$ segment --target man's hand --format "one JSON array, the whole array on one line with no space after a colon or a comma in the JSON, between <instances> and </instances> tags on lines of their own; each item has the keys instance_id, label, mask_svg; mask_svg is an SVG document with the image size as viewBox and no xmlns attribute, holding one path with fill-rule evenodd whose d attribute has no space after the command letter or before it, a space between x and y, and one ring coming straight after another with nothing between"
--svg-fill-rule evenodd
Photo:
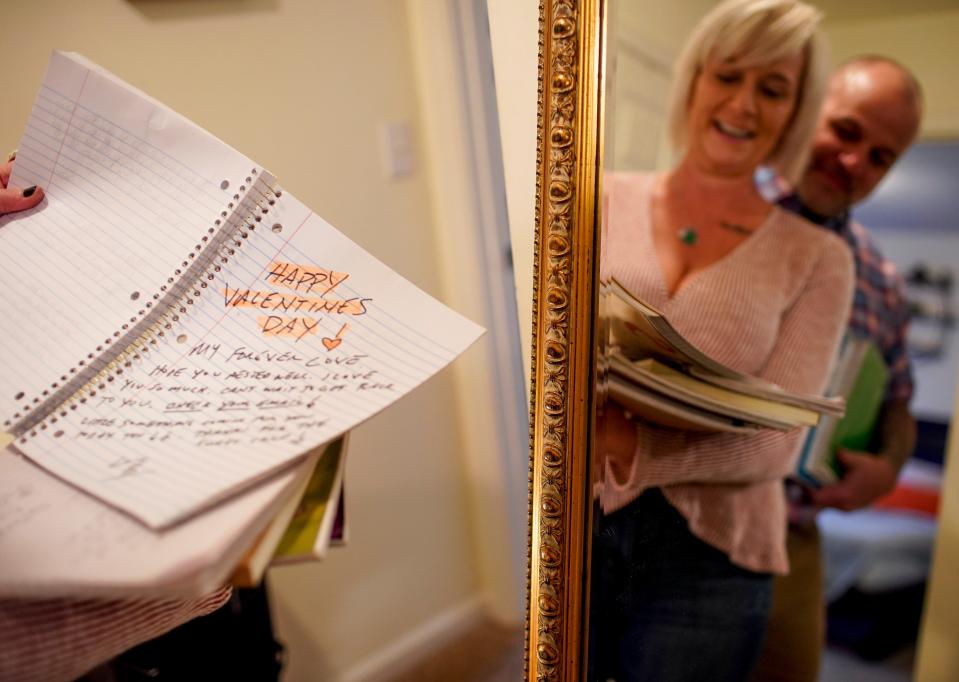
<instances>
[{"instance_id":1,"label":"man's hand","mask_svg":"<svg viewBox=\"0 0 959 682\"><path fill-rule=\"evenodd\" d=\"M35 186L23 189L8 187L9 180L12 172L13 161L8 161L0 165L0 215L32 208L42 201L44 195L42 190Z\"/></svg>"},{"instance_id":2,"label":"man's hand","mask_svg":"<svg viewBox=\"0 0 959 682\"><path fill-rule=\"evenodd\" d=\"M838 457L845 470L843 477L838 483L826 486L811 492L812 503L817 507L833 507L846 512L862 508L870 504L878 498L892 491L896 482L898 471L888 459L869 453L839 450Z\"/></svg>"}]
</instances>

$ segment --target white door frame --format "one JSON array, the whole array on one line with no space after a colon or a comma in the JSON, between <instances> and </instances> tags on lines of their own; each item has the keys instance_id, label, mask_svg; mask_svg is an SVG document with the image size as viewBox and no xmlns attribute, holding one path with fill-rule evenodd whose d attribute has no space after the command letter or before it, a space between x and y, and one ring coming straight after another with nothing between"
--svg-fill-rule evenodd
<instances>
[{"instance_id":1,"label":"white door frame","mask_svg":"<svg viewBox=\"0 0 959 682\"><path fill-rule=\"evenodd\" d=\"M421 137L425 153L444 295L451 306L487 328L487 334L454 365L466 477L481 591L491 615L505 624L522 623L525 612L529 444L528 413L513 274L502 157L486 3L482 0L407 0L423 127Z\"/></svg>"}]
</instances>

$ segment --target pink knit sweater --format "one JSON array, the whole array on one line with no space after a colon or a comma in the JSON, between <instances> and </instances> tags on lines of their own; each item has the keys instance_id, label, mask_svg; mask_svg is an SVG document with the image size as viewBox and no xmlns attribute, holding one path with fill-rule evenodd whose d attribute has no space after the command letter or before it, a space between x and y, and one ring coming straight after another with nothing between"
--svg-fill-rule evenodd
<instances>
[{"instance_id":1,"label":"pink knit sweater","mask_svg":"<svg viewBox=\"0 0 959 682\"><path fill-rule=\"evenodd\" d=\"M603 276L613 276L638 296L661 310L680 333L703 351L732 368L770 380L789 390L814 394L822 391L850 310L854 270L849 248L840 238L776 207L758 230L724 258L687 279L671 297L666 290L652 242L650 207L655 176L644 174L610 174L606 178L607 221L603 247ZM696 536L725 552L735 564L754 571L781 573L789 571L785 547L786 509L782 481L793 470L805 430L763 430L754 435L693 433L637 422L638 446L632 465L615 473L608 464L599 499L607 513L623 507L650 487L660 487L669 502L681 512Z\"/></svg>"}]
</instances>

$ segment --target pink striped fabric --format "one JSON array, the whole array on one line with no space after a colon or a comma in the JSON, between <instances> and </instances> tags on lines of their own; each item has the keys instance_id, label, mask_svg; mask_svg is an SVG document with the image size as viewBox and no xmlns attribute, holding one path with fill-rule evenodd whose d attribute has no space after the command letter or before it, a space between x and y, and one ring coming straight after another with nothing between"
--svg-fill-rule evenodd
<instances>
[{"instance_id":1,"label":"pink striped fabric","mask_svg":"<svg viewBox=\"0 0 959 682\"><path fill-rule=\"evenodd\" d=\"M196 617L213 612L230 598L231 589L227 587L201 599L189 600L75 600L61 599L39 600L0 600L0 680L22 682L52 682L72 680L129 648L160 635Z\"/></svg>"},{"instance_id":2,"label":"pink striped fabric","mask_svg":"<svg viewBox=\"0 0 959 682\"><path fill-rule=\"evenodd\" d=\"M605 177L608 217L604 249L604 276L613 276L637 295L662 311L681 333L703 351L732 368L770 380L791 391L814 393L822 391L850 310L854 271L850 251L840 238L776 207L764 224L724 258L690 277L671 295L666 291L653 245L649 211L655 175L617 174ZM600 498L606 512L622 508L647 488L661 487L667 499L686 517L694 534L726 553L734 563L750 570L783 573L789 569L785 549L786 509L782 481L793 469L804 429L787 432L764 430L755 435L691 433L638 422L638 446L634 459L623 467L608 464Z\"/></svg>"}]
</instances>

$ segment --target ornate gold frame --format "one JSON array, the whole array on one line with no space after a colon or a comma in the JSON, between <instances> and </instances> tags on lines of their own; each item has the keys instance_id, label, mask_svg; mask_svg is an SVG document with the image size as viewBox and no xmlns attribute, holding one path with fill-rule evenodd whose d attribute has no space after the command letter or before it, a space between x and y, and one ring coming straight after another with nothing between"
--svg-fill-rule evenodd
<instances>
[{"instance_id":1,"label":"ornate gold frame","mask_svg":"<svg viewBox=\"0 0 959 682\"><path fill-rule=\"evenodd\" d=\"M587 596L591 503L588 455L592 438L596 352L597 210L602 148L602 0L540 0L536 238L535 242L531 403L530 522L526 635L526 671L529 682L581 680L585 664Z\"/></svg>"}]
</instances>

